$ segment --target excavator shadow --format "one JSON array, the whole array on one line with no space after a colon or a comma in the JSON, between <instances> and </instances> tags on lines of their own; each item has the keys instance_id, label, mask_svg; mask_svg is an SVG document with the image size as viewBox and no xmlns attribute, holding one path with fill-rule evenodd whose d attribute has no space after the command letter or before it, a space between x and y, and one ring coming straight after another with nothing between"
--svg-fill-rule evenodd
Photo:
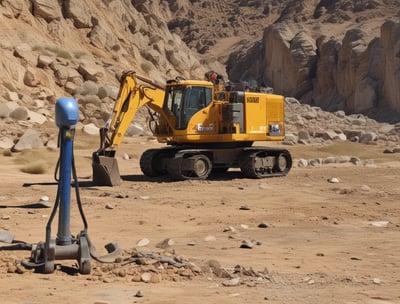
<instances>
[{"instance_id":1,"label":"excavator shadow","mask_svg":"<svg viewBox=\"0 0 400 304\"><path fill-rule=\"evenodd\" d=\"M144 175L138 174L132 175L121 175L121 180L128 182L141 182L170 183L179 182L168 175L163 176L153 177L149 177ZM208 176L207 180L212 181L228 181L236 179L243 179L245 178L240 171L227 171L229 172L217 173L212 173ZM56 182L35 182L31 183L27 182L23 183L22 187L29 187L37 185L44 186L56 186L59 184ZM99 186L91 180L89 181L78 181L78 188L87 188ZM5 208L8 206L0 206L0 208ZM28 206L24 208L32 207L33 206ZM70 186L75 187L73 184Z\"/></svg>"},{"instance_id":2,"label":"excavator shadow","mask_svg":"<svg viewBox=\"0 0 400 304\"><path fill-rule=\"evenodd\" d=\"M123 181L134 182L166 182L166 183L170 182L174 182L174 180L167 176L151 177L150 177L143 175L122 175L121 178Z\"/></svg>"},{"instance_id":3,"label":"excavator shadow","mask_svg":"<svg viewBox=\"0 0 400 304\"><path fill-rule=\"evenodd\" d=\"M135 182L160 182L169 183L180 182L167 175L156 177L150 177L143 175L125 175L121 176L122 181ZM210 174L207 178L207 180L212 181L228 181L236 179L241 179L246 178L238 171L229 171L227 172L215 174Z\"/></svg>"},{"instance_id":4,"label":"excavator shadow","mask_svg":"<svg viewBox=\"0 0 400 304\"><path fill-rule=\"evenodd\" d=\"M41 186L56 186L59 184L56 182L39 182L29 183L27 182L22 184L22 187L28 187L40 185ZM96 186L92 181L79 181L78 183L78 187L81 188L87 188L91 187ZM70 185L73 187L75 187L74 183Z\"/></svg>"}]
</instances>

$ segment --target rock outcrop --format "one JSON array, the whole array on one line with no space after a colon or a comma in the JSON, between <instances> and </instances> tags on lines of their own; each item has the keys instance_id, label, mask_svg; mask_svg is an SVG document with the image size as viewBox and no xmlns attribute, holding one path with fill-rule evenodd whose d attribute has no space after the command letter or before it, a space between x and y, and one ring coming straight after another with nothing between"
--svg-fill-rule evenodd
<instances>
[{"instance_id":1,"label":"rock outcrop","mask_svg":"<svg viewBox=\"0 0 400 304\"><path fill-rule=\"evenodd\" d=\"M362 113L379 120L395 122L400 121L400 95L399 78L400 62L399 51L400 20L395 10L376 22L367 19L371 12L379 15L379 11L373 11L384 4L378 1L368 1L358 4L349 1L321 2L313 10L308 1L299 1L294 6L287 6L277 22L265 28L260 51L255 55L253 48L245 53L238 51L231 54L227 67L229 76L236 81L248 81L257 80L259 84L273 87L275 92L287 96L293 96L305 103L317 106L329 111L344 110L347 114ZM328 25L346 24L359 13L356 22L348 27L336 26L343 29L330 36L322 34L329 32ZM254 62L262 62L262 68L255 67ZM247 69L236 67L237 63L246 65ZM314 27L310 27L310 18L312 18ZM394 5L393 0L385 4Z\"/></svg>"}]
</instances>

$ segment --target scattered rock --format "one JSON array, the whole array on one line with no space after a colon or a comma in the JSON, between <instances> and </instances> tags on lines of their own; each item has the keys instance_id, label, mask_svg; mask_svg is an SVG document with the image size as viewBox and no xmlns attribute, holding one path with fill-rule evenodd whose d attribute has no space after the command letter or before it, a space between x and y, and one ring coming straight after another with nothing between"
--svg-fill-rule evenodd
<instances>
[{"instance_id":1,"label":"scattered rock","mask_svg":"<svg viewBox=\"0 0 400 304\"><path fill-rule=\"evenodd\" d=\"M16 120L26 120L28 117L28 109L25 107L18 107L10 113L9 114L10 117Z\"/></svg>"},{"instance_id":2,"label":"scattered rock","mask_svg":"<svg viewBox=\"0 0 400 304\"><path fill-rule=\"evenodd\" d=\"M366 185L362 185L361 188L362 191L367 192L371 191L371 188L370 187Z\"/></svg>"},{"instance_id":3,"label":"scattered rock","mask_svg":"<svg viewBox=\"0 0 400 304\"><path fill-rule=\"evenodd\" d=\"M373 226L377 227L381 227L383 228L388 226L389 222L390 221L374 221L370 223Z\"/></svg>"},{"instance_id":4,"label":"scattered rock","mask_svg":"<svg viewBox=\"0 0 400 304\"><path fill-rule=\"evenodd\" d=\"M4 230L0 230L0 242L11 244L12 243L14 239L14 235L9 232Z\"/></svg>"},{"instance_id":5,"label":"scattered rock","mask_svg":"<svg viewBox=\"0 0 400 304\"><path fill-rule=\"evenodd\" d=\"M142 247L147 246L150 242L150 240L146 238L139 240L136 244L137 246Z\"/></svg>"},{"instance_id":6,"label":"scattered rock","mask_svg":"<svg viewBox=\"0 0 400 304\"><path fill-rule=\"evenodd\" d=\"M307 167L309 162L305 159L299 159L297 164L299 168L300 167Z\"/></svg>"},{"instance_id":7,"label":"scattered rock","mask_svg":"<svg viewBox=\"0 0 400 304\"><path fill-rule=\"evenodd\" d=\"M204 240L207 242L212 242L216 241L216 237L212 235L207 235L209 236L206 236Z\"/></svg>"},{"instance_id":8,"label":"scattered rock","mask_svg":"<svg viewBox=\"0 0 400 304\"><path fill-rule=\"evenodd\" d=\"M52 207L52 204L51 204L48 196L43 196L40 198L38 203L42 206L48 208Z\"/></svg>"},{"instance_id":9,"label":"scattered rock","mask_svg":"<svg viewBox=\"0 0 400 304\"><path fill-rule=\"evenodd\" d=\"M82 130L85 134L92 135L98 135L99 133L99 128L95 125L93 123L89 123L91 124L84 125Z\"/></svg>"},{"instance_id":10,"label":"scattered rock","mask_svg":"<svg viewBox=\"0 0 400 304\"><path fill-rule=\"evenodd\" d=\"M251 240L243 240L240 246L240 248L251 249L254 247L254 242Z\"/></svg>"},{"instance_id":11,"label":"scattered rock","mask_svg":"<svg viewBox=\"0 0 400 304\"><path fill-rule=\"evenodd\" d=\"M308 165L311 167L319 167L321 164L321 160L319 159L312 159L308 161Z\"/></svg>"},{"instance_id":12,"label":"scattered rock","mask_svg":"<svg viewBox=\"0 0 400 304\"><path fill-rule=\"evenodd\" d=\"M35 149L43 148L44 146L43 141L41 140L39 132L31 129L27 129L24 133L19 139L17 143L14 146L12 150L15 152L19 152L24 150Z\"/></svg>"},{"instance_id":13,"label":"scattered rock","mask_svg":"<svg viewBox=\"0 0 400 304\"><path fill-rule=\"evenodd\" d=\"M362 258L355 256L353 256L349 259L354 260L358 261L363 259Z\"/></svg>"},{"instance_id":14,"label":"scattered rock","mask_svg":"<svg viewBox=\"0 0 400 304\"><path fill-rule=\"evenodd\" d=\"M149 283L151 281L152 275L150 272L144 272L146 273L142 273L141 276L141 280L142 282Z\"/></svg>"},{"instance_id":15,"label":"scattered rock","mask_svg":"<svg viewBox=\"0 0 400 304\"><path fill-rule=\"evenodd\" d=\"M114 209L114 206L111 204L107 203L105 206L106 209L110 209L110 210Z\"/></svg>"},{"instance_id":16,"label":"scattered rock","mask_svg":"<svg viewBox=\"0 0 400 304\"><path fill-rule=\"evenodd\" d=\"M168 238L166 239L165 239L157 244L156 243L156 248L164 249L170 247L174 245L175 243L172 239Z\"/></svg>"},{"instance_id":17,"label":"scattered rock","mask_svg":"<svg viewBox=\"0 0 400 304\"><path fill-rule=\"evenodd\" d=\"M229 280L227 280L223 282L222 281L222 285L228 287L232 287L240 285L240 278L238 277L234 278L233 278Z\"/></svg>"},{"instance_id":18,"label":"scattered rock","mask_svg":"<svg viewBox=\"0 0 400 304\"><path fill-rule=\"evenodd\" d=\"M225 227L223 231L224 232L229 232L236 233L237 231L234 227L230 226L226 227Z\"/></svg>"}]
</instances>

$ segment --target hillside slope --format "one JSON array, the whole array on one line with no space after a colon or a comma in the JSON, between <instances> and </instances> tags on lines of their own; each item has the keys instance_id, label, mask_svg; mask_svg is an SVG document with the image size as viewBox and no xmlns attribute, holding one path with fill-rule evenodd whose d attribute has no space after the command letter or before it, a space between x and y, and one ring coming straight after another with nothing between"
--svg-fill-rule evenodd
<instances>
[{"instance_id":1,"label":"hillside slope","mask_svg":"<svg viewBox=\"0 0 400 304\"><path fill-rule=\"evenodd\" d=\"M378 117L394 123L400 119L396 111L400 108L399 68L399 0L337 1L290 0L216 1L173 0L164 1L93 0L89 1L69 0L62 1L44 0L1 0L0 5L0 64L2 71L0 78L0 115L10 127L2 131L2 135L16 133L13 121L8 114L16 108L22 106L51 118L55 99L64 95L76 97L81 105L81 121L100 125L108 115L117 91L119 77L124 70L134 70L160 82L179 76L190 78L202 78L205 72L211 69L223 74L232 81L257 81L259 85L272 86L276 92L330 110L344 110L349 113L382 114ZM103 91L101 95L90 85L95 82Z\"/></svg>"}]
</instances>

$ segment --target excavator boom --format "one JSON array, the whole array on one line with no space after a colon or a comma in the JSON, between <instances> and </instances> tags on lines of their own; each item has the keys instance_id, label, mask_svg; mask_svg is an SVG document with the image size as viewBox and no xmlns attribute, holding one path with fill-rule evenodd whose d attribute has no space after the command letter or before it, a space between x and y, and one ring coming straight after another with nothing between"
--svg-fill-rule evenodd
<instances>
[{"instance_id":1,"label":"excavator boom","mask_svg":"<svg viewBox=\"0 0 400 304\"><path fill-rule=\"evenodd\" d=\"M127 130L138 109L147 104L151 103L153 109L160 109L164 98L165 91L161 86L143 76L137 75L134 71L130 71L123 74L121 78L119 94L114 106L111 116L104 127L100 129L100 148L92 154L93 182L97 185L119 185L122 181L120 175L117 161L115 155L116 150L122 141ZM137 79L147 84L145 85L139 85Z\"/></svg>"}]
</instances>

